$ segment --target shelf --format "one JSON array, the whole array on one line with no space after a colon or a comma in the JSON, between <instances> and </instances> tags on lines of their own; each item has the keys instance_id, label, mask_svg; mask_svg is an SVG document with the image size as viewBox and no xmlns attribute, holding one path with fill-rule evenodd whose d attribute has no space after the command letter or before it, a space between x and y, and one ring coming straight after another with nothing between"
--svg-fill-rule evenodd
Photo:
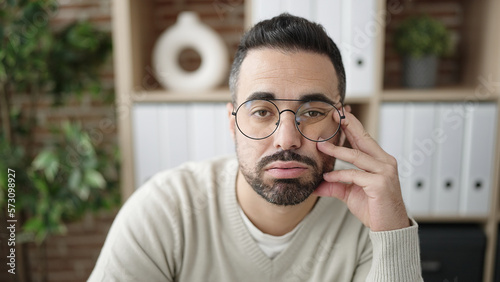
<instances>
[{"instance_id":1,"label":"shelf","mask_svg":"<svg viewBox=\"0 0 500 282\"><path fill-rule=\"evenodd\" d=\"M500 1L495 0L475 1L446 0L432 1L415 1L405 4L402 10L395 12L393 3L389 0L377 0L377 5L385 11L378 11L391 17L382 18L383 32L374 34L377 47L376 69L378 69L374 92L368 97L358 93L348 93L345 102L371 135L377 136L379 126L380 102L459 102L468 104L479 102L496 102L500 107L500 88L497 82L500 75L499 60L500 62L500 37L496 31L500 23L497 13L500 8ZM191 94L166 90L159 84L152 67L151 54L156 41L166 28L175 23L178 13L184 10L194 10L200 12L201 19L208 24L222 36L229 49L230 54L234 54L244 29L243 20L250 26L251 0L244 1L244 6L232 6L225 11L222 19L211 3L200 1L188 1L182 5L173 5L168 1L149 0L145 1L126 0L116 2L113 8L115 71L118 102L124 101L132 104L149 103L222 103L230 101L231 97L227 83L214 90ZM392 35L396 27L407 17L427 11L432 16L444 21L452 30L456 40L455 53L441 61L437 83L438 87L431 89L405 89L401 87L402 70L401 65L401 58L392 47ZM127 199L134 191L134 157L133 138L134 126L132 122L131 107L118 111L119 135L120 148L122 153L122 170L121 179L123 200ZM498 208L487 216L474 217L448 216L415 216L418 223L441 223L474 224L482 225L486 228L500 223L500 198L494 203ZM491 241L496 239L490 230L488 237L487 253L485 259L484 281L492 281L494 256ZM498 184L499 174L495 173L496 198L498 196ZM496 159L494 171L499 172L500 156ZM497 133L496 149L500 146ZM232 58L228 58L227 64L232 64ZM491 85L484 85L485 81Z\"/></svg>"},{"instance_id":2,"label":"shelf","mask_svg":"<svg viewBox=\"0 0 500 282\"><path fill-rule=\"evenodd\" d=\"M485 216L469 216L465 217L455 216L418 216L414 217L417 222L418 223L444 223L442 222L451 223L486 223L489 217Z\"/></svg>"},{"instance_id":3,"label":"shelf","mask_svg":"<svg viewBox=\"0 0 500 282\"><path fill-rule=\"evenodd\" d=\"M354 104L367 104L371 102L372 96L356 97L349 97L347 94L344 103L345 105Z\"/></svg>"},{"instance_id":4,"label":"shelf","mask_svg":"<svg viewBox=\"0 0 500 282\"><path fill-rule=\"evenodd\" d=\"M486 94L487 95L473 87L467 86L457 86L455 87L443 87L431 89L406 89L402 88L394 89L388 89L384 90L381 96L381 101L394 102L437 102L449 102L453 101L462 102L472 102L495 101L499 98L497 93Z\"/></svg>"},{"instance_id":5,"label":"shelf","mask_svg":"<svg viewBox=\"0 0 500 282\"><path fill-rule=\"evenodd\" d=\"M175 102L173 103L194 102L227 102L231 101L231 95L228 87L221 87L216 89L204 91L199 93L190 93L174 92L161 89L144 91L135 91L131 97L132 101L138 103L167 103ZM363 97L346 97L345 104L357 105L358 104L369 104L372 98L371 96Z\"/></svg>"}]
</instances>

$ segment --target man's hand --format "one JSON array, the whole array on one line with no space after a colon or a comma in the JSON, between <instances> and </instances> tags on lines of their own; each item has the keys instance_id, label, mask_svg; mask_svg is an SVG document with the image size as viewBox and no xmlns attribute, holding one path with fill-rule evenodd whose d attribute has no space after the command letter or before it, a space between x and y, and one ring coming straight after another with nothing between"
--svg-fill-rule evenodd
<instances>
[{"instance_id":1,"label":"man's hand","mask_svg":"<svg viewBox=\"0 0 500 282\"><path fill-rule=\"evenodd\" d=\"M366 131L360 122L350 112L345 111L346 118L342 121L342 129L353 148L339 147L327 142L321 142L317 143L318 150L333 157L353 164L362 170L346 170L334 171L324 174L324 182L316 189L315 194L319 196L335 197L346 203L351 212L373 231L382 231L393 230L408 227L410 223L402 197L395 158L384 151L378 144Z\"/></svg>"}]
</instances>

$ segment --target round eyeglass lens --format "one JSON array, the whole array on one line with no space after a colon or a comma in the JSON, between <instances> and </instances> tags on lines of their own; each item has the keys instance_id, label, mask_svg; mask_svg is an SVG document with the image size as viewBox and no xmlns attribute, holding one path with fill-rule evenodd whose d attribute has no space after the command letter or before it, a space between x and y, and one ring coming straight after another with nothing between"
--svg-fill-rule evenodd
<instances>
[{"instance_id":1,"label":"round eyeglass lens","mask_svg":"<svg viewBox=\"0 0 500 282\"><path fill-rule=\"evenodd\" d=\"M335 121L332 114L339 115L339 121L341 115L337 108L331 104L320 101L310 101L302 104L294 113L296 126L301 135L308 139L315 142L328 140L335 136L340 128L340 124ZM253 139L263 139L268 137L274 133L279 126L280 120L280 111L276 105L270 101L266 100L249 100L240 105L235 113L236 124L241 133L247 137Z\"/></svg>"},{"instance_id":2,"label":"round eyeglass lens","mask_svg":"<svg viewBox=\"0 0 500 282\"><path fill-rule=\"evenodd\" d=\"M238 128L246 137L254 139L263 139L272 135L277 128L279 123L279 111L276 105L266 100L249 100L239 106L236 112L236 124Z\"/></svg>"},{"instance_id":3,"label":"round eyeglass lens","mask_svg":"<svg viewBox=\"0 0 500 282\"><path fill-rule=\"evenodd\" d=\"M334 120L332 114L339 115L339 121L341 115L337 108L328 103L320 101L313 101L302 104L296 113L296 124L299 131L303 136L312 141L328 140L335 136L340 128L340 124Z\"/></svg>"}]
</instances>

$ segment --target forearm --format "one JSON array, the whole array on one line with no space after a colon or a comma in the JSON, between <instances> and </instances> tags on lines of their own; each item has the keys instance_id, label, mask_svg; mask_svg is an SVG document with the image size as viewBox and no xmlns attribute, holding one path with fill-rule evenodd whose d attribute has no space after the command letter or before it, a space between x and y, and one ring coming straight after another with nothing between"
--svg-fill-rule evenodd
<instances>
[{"instance_id":1,"label":"forearm","mask_svg":"<svg viewBox=\"0 0 500 282\"><path fill-rule=\"evenodd\" d=\"M369 232L373 247L373 257L371 269L365 281L423 281L421 274L420 255L418 232L418 226L416 222L412 220L412 226L405 228L391 231L373 232Z\"/></svg>"}]
</instances>

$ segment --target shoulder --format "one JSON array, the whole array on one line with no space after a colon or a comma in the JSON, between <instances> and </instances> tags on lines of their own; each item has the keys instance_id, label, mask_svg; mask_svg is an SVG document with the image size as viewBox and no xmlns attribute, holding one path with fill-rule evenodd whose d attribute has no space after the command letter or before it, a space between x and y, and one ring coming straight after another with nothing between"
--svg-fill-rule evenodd
<instances>
[{"instance_id":1,"label":"shoulder","mask_svg":"<svg viewBox=\"0 0 500 282\"><path fill-rule=\"evenodd\" d=\"M142 186L145 187L162 187L174 184L181 184L203 183L207 184L207 181L219 181L232 174L237 170L238 166L237 159L233 156L225 156L197 162L188 162L176 168L163 171L158 173Z\"/></svg>"},{"instance_id":2,"label":"shoulder","mask_svg":"<svg viewBox=\"0 0 500 282\"><path fill-rule=\"evenodd\" d=\"M188 162L178 167L162 171L155 175L135 191L128 201L135 205L139 204L144 206L144 208L152 208L156 206L174 208L184 205L192 205L200 195L207 195L213 193L217 193L218 190L224 188L231 178L235 177L238 167L238 163L235 157L226 156L198 162Z\"/></svg>"}]
</instances>

